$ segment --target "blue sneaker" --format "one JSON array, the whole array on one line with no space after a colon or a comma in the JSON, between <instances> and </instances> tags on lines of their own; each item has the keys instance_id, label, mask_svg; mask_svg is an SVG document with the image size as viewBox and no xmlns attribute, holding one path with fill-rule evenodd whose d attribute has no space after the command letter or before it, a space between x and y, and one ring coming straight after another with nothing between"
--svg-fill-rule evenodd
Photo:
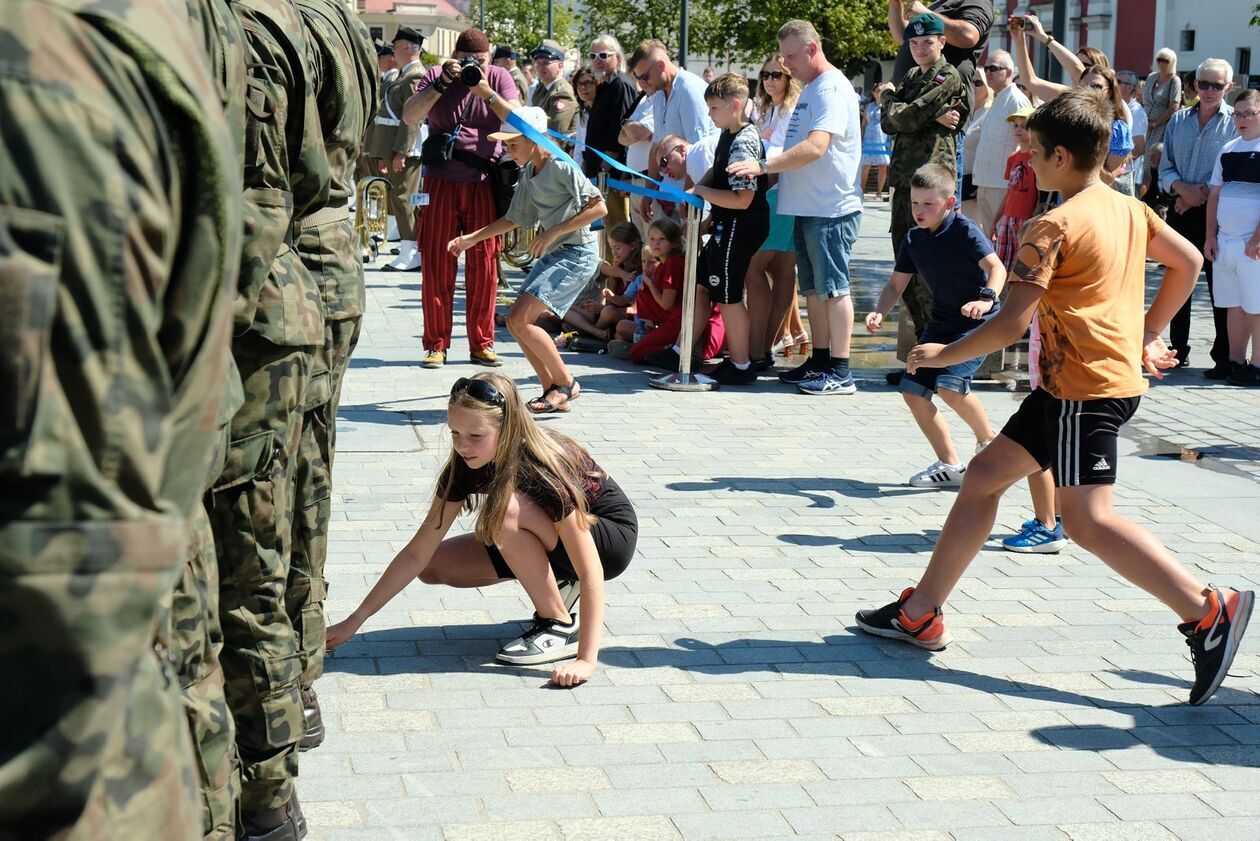
<instances>
[{"instance_id":1,"label":"blue sneaker","mask_svg":"<svg viewBox=\"0 0 1260 841\"><path fill-rule=\"evenodd\" d=\"M1002 540L1003 548L1009 551L1032 554L1044 554L1056 553L1069 543L1058 517L1053 530L1048 529L1038 520L1034 518L1022 524L1020 533Z\"/></svg>"},{"instance_id":2,"label":"blue sneaker","mask_svg":"<svg viewBox=\"0 0 1260 841\"><path fill-rule=\"evenodd\" d=\"M851 374L847 374L843 377L831 370L824 370L818 376L797 384L797 388L801 393L815 395L848 395L857 392L856 384Z\"/></svg>"}]
</instances>

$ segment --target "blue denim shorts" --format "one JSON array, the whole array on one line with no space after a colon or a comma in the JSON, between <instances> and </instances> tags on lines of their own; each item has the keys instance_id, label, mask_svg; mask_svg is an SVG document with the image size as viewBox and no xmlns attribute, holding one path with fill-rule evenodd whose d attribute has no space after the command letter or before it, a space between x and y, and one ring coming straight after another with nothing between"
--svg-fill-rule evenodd
<instances>
[{"instance_id":1,"label":"blue denim shorts","mask_svg":"<svg viewBox=\"0 0 1260 841\"><path fill-rule=\"evenodd\" d=\"M858 211L842 217L795 217L794 241L797 258L798 283L801 294L819 296L826 299L848 296L850 291L849 259L858 236L862 213Z\"/></svg>"},{"instance_id":2,"label":"blue denim shorts","mask_svg":"<svg viewBox=\"0 0 1260 841\"><path fill-rule=\"evenodd\" d=\"M919 396L931 400L933 394L942 389L965 395L970 393L972 379L983 363L986 357L982 356L943 368L919 368L914 374L906 373L900 381L900 392Z\"/></svg>"},{"instance_id":3,"label":"blue denim shorts","mask_svg":"<svg viewBox=\"0 0 1260 841\"><path fill-rule=\"evenodd\" d=\"M520 292L534 297L543 302L557 317L563 317L574 303L595 273L599 263L598 251L594 243L561 245L534 262Z\"/></svg>"}]
</instances>

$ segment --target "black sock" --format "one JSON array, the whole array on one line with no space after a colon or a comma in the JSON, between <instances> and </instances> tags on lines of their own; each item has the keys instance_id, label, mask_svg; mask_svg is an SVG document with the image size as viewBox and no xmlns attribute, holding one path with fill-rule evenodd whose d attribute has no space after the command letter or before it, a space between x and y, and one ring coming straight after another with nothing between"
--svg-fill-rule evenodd
<instances>
[{"instance_id":1,"label":"black sock","mask_svg":"<svg viewBox=\"0 0 1260 841\"><path fill-rule=\"evenodd\" d=\"M830 357L829 347L821 347L815 346L812 351L811 361L816 367L821 368L825 367L829 363Z\"/></svg>"},{"instance_id":2,"label":"black sock","mask_svg":"<svg viewBox=\"0 0 1260 841\"><path fill-rule=\"evenodd\" d=\"M844 377L849 374L849 357L839 357L829 356L829 363L831 370L839 376Z\"/></svg>"}]
</instances>

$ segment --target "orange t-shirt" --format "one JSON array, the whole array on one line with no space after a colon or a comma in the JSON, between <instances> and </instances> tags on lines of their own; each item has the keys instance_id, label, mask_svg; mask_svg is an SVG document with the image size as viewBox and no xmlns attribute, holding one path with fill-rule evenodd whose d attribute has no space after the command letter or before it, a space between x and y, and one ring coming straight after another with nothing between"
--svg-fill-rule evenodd
<instances>
[{"instance_id":1,"label":"orange t-shirt","mask_svg":"<svg viewBox=\"0 0 1260 841\"><path fill-rule=\"evenodd\" d=\"M1040 360L1041 387L1057 398L1067 400L1135 397L1147 390L1141 366L1145 310L1145 261L1148 241L1165 225L1146 205L1101 183L1077 194L1058 207L1030 221L1024 228L1012 280L1033 283L1046 290L1037 311L1042 341Z\"/></svg>"}]
</instances>

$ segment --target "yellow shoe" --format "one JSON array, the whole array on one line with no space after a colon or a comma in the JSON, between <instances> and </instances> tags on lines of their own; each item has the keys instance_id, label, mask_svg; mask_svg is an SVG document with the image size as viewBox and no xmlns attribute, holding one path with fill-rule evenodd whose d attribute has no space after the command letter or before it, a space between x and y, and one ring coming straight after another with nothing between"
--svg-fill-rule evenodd
<instances>
[{"instance_id":1,"label":"yellow shoe","mask_svg":"<svg viewBox=\"0 0 1260 841\"><path fill-rule=\"evenodd\" d=\"M475 364L487 367L501 367L503 363L492 350L487 349L479 351L470 351L470 361Z\"/></svg>"},{"instance_id":2,"label":"yellow shoe","mask_svg":"<svg viewBox=\"0 0 1260 841\"><path fill-rule=\"evenodd\" d=\"M432 350L426 354L421 363L423 368L432 369L440 368L444 366L446 359L446 353L439 350Z\"/></svg>"}]
</instances>

